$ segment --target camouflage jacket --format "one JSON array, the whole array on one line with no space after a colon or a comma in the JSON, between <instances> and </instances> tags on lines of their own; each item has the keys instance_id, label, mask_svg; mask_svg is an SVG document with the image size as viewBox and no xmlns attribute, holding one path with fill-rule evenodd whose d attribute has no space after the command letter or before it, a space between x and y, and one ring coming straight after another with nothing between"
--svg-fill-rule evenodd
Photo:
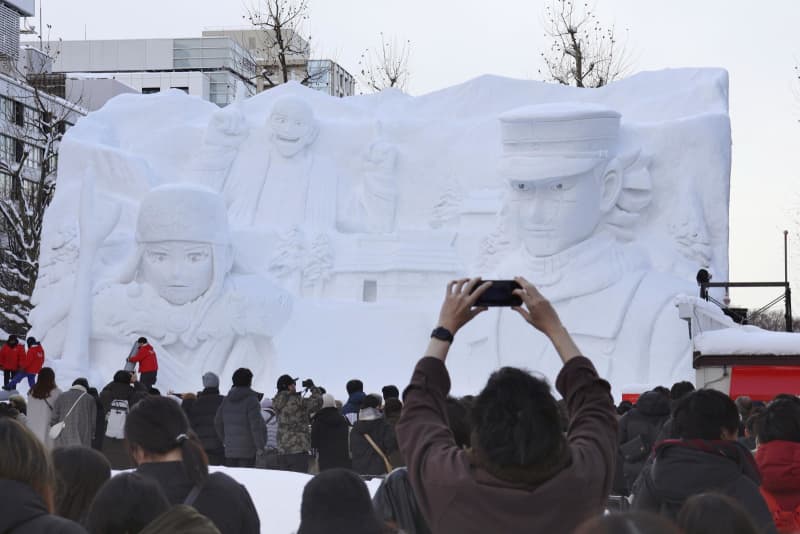
<instances>
[{"instance_id":1,"label":"camouflage jacket","mask_svg":"<svg viewBox=\"0 0 800 534\"><path fill-rule=\"evenodd\" d=\"M309 398L303 398L300 393L292 393L288 391L279 391L273 399L273 408L278 418L277 442L279 454L288 454L306 452L311 449L310 428L310 416L322 407L322 396L318 387L313 387Z\"/></svg>"}]
</instances>

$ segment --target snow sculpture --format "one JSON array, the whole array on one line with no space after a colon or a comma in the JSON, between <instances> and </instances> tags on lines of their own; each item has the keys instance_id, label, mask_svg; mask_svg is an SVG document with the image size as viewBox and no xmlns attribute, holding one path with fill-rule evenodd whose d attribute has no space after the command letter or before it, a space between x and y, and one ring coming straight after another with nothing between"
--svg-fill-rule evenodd
<instances>
[{"instance_id":1,"label":"snow sculpture","mask_svg":"<svg viewBox=\"0 0 800 534\"><path fill-rule=\"evenodd\" d=\"M223 108L176 91L117 97L70 129L61 145L56 193L44 221L39 273L30 321L49 356L65 380L92 369L96 381L107 381L121 364L135 335L146 335L161 355L160 387L195 390L204 371L218 370L224 382L238 364L253 368L256 388L270 393L279 374L310 376L336 393L355 375L374 387L405 380L425 346L447 280L465 275L506 276L521 274L542 285L601 372L610 377L616 396L628 382L662 382L692 377L687 360L688 332L669 300L679 293L696 294L695 273L705 267L718 279L727 279L730 126L727 114L727 74L710 68L643 73L594 91L486 76L415 99L394 91L339 100L291 82ZM556 358L543 353L515 315L494 310L477 318L460 336L451 353L454 393L474 393L498 364L521 365L554 378ZM150 202L170 195L178 206L147 217ZM180 284L171 283L163 267L187 261ZM183 234L172 224L191 219L204 236ZM542 214L558 218L557 233L540 227ZM152 234L146 220L160 221ZM184 207L182 197L199 199Z\"/></svg>"},{"instance_id":2,"label":"snow sculpture","mask_svg":"<svg viewBox=\"0 0 800 534\"><path fill-rule=\"evenodd\" d=\"M620 147L620 113L598 104L564 103L524 107L500 115L503 154L500 161L500 173L510 186L503 222L509 239L496 271L503 279L522 273L550 298L581 349L591 356L601 375L616 383L668 383L691 372L688 335L672 303L676 295L693 291L692 284L668 274L654 272L644 253L630 239L639 216L650 203L652 189L647 156L635 147ZM523 324L516 315L502 314L497 325L497 354L501 363L534 367L548 374L557 372L558 361L549 341ZM632 353L639 355L633 362L625 356Z\"/></svg>"},{"instance_id":3,"label":"snow sculpture","mask_svg":"<svg viewBox=\"0 0 800 534\"><path fill-rule=\"evenodd\" d=\"M200 186L173 183L152 189L142 200L136 221L135 248L115 280L102 280L93 290L90 305L92 311L89 352L94 358L89 365L98 366L107 377L122 366L131 341L140 336L147 337L159 356L159 381L170 385L183 382L185 376L197 376L208 370L229 377L237 367L248 366L257 374L271 371L273 353L271 339L285 324L291 312L291 296L264 277L232 273L233 256L224 201L221 196ZM86 316L84 300L77 300L69 318ZM82 243L81 255L93 256L93 250L101 243ZM64 365L75 364L66 352ZM100 355L117 355L115 359L98 359Z\"/></svg>"}]
</instances>

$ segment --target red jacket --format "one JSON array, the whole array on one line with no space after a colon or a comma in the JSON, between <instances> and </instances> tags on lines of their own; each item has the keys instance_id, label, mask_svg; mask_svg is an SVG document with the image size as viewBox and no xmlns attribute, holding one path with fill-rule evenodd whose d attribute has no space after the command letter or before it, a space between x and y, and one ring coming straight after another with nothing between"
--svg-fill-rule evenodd
<instances>
[{"instance_id":1,"label":"red jacket","mask_svg":"<svg viewBox=\"0 0 800 534\"><path fill-rule=\"evenodd\" d=\"M140 346L136 354L128 360L139 364L139 373L158 371L158 366L156 354L151 345L147 344Z\"/></svg>"},{"instance_id":2,"label":"red jacket","mask_svg":"<svg viewBox=\"0 0 800 534\"><path fill-rule=\"evenodd\" d=\"M5 343L0 349L0 368L7 370L18 371L25 361L25 349L21 344L17 344L14 348Z\"/></svg>"},{"instance_id":3,"label":"red jacket","mask_svg":"<svg viewBox=\"0 0 800 534\"><path fill-rule=\"evenodd\" d=\"M774 499L766 499L772 513L775 514L778 505L782 510L794 510L800 506L800 443L795 442L775 440L759 445L755 457L762 477L761 494L768 494Z\"/></svg>"},{"instance_id":4,"label":"red jacket","mask_svg":"<svg viewBox=\"0 0 800 534\"><path fill-rule=\"evenodd\" d=\"M38 374L43 366L45 357L43 348L39 343L28 348L26 356L24 368L27 374Z\"/></svg>"}]
</instances>

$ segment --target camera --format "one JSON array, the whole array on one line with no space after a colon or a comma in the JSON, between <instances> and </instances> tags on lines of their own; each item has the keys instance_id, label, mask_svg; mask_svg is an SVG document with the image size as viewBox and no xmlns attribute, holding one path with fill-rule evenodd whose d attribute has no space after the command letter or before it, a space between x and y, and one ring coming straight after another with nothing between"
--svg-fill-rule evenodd
<instances>
[{"instance_id":1,"label":"camera","mask_svg":"<svg viewBox=\"0 0 800 534\"><path fill-rule=\"evenodd\" d=\"M302 387L308 389L314 387L314 384L312 379L306 379L301 382Z\"/></svg>"},{"instance_id":2,"label":"camera","mask_svg":"<svg viewBox=\"0 0 800 534\"><path fill-rule=\"evenodd\" d=\"M522 299L513 293L514 290L522 288L515 280L491 280L492 284L480 297L476 302L474 306L501 307L522 306ZM473 291L479 287L477 284Z\"/></svg>"}]
</instances>

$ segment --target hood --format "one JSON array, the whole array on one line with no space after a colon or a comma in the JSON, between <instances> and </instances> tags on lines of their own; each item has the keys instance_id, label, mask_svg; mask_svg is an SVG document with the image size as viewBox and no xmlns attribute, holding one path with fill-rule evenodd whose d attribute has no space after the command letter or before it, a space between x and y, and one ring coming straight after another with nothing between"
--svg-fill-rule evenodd
<instances>
[{"instance_id":1,"label":"hood","mask_svg":"<svg viewBox=\"0 0 800 534\"><path fill-rule=\"evenodd\" d=\"M257 399L257 393L249 387L245 386L236 386L231 388L227 396L230 402L236 403L240 403L244 401L251 396Z\"/></svg>"},{"instance_id":2,"label":"hood","mask_svg":"<svg viewBox=\"0 0 800 534\"><path fill-rule=\"evenodd\" d=\"M3 496L3 512L0 516L0 532L8 532L13 527L42 515L46 515L47 511L44 503L39 495L29 486L23 483L11 480L0 480L0 492Z\"/></svg>"},{"instance_id":3,"label":"hood","mask_svg":"<svg viewBox=\"0 0 800 534\"><path fill-rule=\"evenodd\" d=\"M691 495L703 492L714 487L724 488L730 485L739 477L746 476L758 485L760 481L758 470L750 452L736 441L666 440L656 444L656 456L648 479L653 491L663 499L669 501L682 501Z\"/></svg>"},{"instance_id":4,"label":"hood","mask_svg":"<svg viewBox=\"0 0 800 534\"><path fill-rule=\"evenodd\" d=\"M327 407L319 410L314 416L314 421L329 427L349 426L347 419L340 413L336 407Z\"/></svg>"},{"instance_id":5,"label":"hood","mask_svg":"<svg viewBox=\"0 0 800 534\"><path fill-rule=\"evenodd\" d=\"M758 446L755 457L762 477L762 486L771 493L791 493L800 492L800 443L776 440Z\"/></svg>"},{"instance_id":6,"label":"hood","mask_svg":"<svg viewBox=\"0 0 800 534\"><path fill-rule=\"evenodd\" d=\"M347 401L343 407L343 412L348 410L352 411L356 411L360 406L366 396L366 394L362 391L360 392L355 392L349 396Z\"/></svg>"},{"instance_id":7,"label":"hood","mask_svg":"<svg viewBox=\"0 0 800 534\"><path fill-rule=\"evenodd\" d=\"M664 395L655 391L648 391L641 395L637 401L635 408L637 411L643 415L650 416L666 416L670 414L670 400Z\"/></svg>"}]
</instances>

